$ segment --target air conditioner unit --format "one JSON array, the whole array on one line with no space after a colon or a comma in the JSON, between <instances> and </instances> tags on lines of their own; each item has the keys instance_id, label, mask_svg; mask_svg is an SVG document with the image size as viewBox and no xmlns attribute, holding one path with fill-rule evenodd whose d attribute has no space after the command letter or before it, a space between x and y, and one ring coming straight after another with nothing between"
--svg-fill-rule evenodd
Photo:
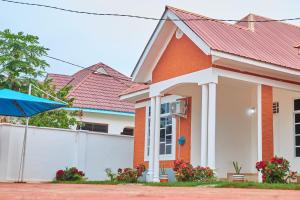
<instances>
[{"instance_id":1,"label":"air conditioner unit","mask_svg":"<svg viewBox=\"0 0 300 200\"><path fill-rule=\"evenodd\" d=\"M170 108L171 106L171 113L172 115L176 115L182 117L186 117L187 109L187 102L183 100L178 100L176 101L171 103Z\"/></svg>"}]
</instances>

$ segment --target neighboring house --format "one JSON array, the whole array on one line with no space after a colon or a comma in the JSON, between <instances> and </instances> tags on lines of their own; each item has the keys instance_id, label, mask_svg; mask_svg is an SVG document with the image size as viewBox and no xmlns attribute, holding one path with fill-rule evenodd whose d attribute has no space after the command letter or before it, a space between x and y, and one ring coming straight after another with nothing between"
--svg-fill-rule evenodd
<instances>
[{"instance_id":1,"label":"neighboring house","mask_svg":"<svg viewBox=\"0 0 300 200\"><path fill-rule=\"evenodd\" d=\"M300 27L286 23L273 21L267 22L253 22L254 20L261 21L270 19L250 14L235 24L230 24L171 7L167 7L162 18L170 19L160 21L141 56L132 74L133 81L138 83L122 93L120 99L135 103L135 129L134 164L145 162L149 167L147 177L149 181L158 181L159 175L159 166L172 168L174 159L182 159L195 165L208 166L216 170L218 178L225 178L228 172L234 172L232 161L238 161L242 167L242 172L251 174L257 178L255 163L259 160L269 160L273 155L283 156L290 161L293 170L300 171L300 56L296 47L300 44ZM177 101L177 106L171 103Z\"/></svg>"},{"instance_id":2,"label":"neighboring house","mask_svg":"<svg viewBox=\"0 0 300 200\"><path fill-rule=\"evenodd\" d=\"M52 82L58 90L67 85L73 86L68 96L68 97L75 98L73 108L68 108L68 110L77 110L81 111L82 116L77 118L78 122L83 122L83 126L77 126L78 129L114 134L133 135L134 119L134 104L120 100L118 95L132 85L130 78L104 64L100 63L79 71L71 76L59 74L53 74L49 73L47 77L48 79L52 79Z\"/></svg>"}]
</instances>

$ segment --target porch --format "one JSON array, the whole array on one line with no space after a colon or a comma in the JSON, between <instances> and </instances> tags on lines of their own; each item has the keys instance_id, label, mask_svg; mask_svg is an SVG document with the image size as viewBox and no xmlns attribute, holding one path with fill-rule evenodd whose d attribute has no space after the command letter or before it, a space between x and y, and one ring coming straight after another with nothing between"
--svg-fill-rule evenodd
<instances>
[{"instance_id":1,"label":"porch","mask_svg":"<svg viewBox=\"0 0 300 200\"><path fill-rule=\"evenodd\" d=\"M150 87L151 102L149 105L150 113L156 113L148 117L156 123L149 123L149 147L148 154L149 168L147 176L147 181L159 181L160 167L171 167L170 160L179 159L190 161L193 166L207 166L214 169L218 178L227 178L228 173L234 172L232 162L237 161L242 167L242 173L249 174L248 179L253 180L260 180L255 167L255 163L259 160L264 160L269 159L274 155L283 156L289 159L294 167L300 166L294 154L294 128L293 117L288 119L286 118L288 113L293 116L293 101L296 97L300 97L300 93L277 87L273 87L264 85L259 82L250 81L219 76L215 82L211 82L200 84L192 79L188 79L177 81L172 80L173 84L163 82L155 84ZM175 124L175 136L170 143L176 146L171 148L171 152L161 151L162 141L161 112L156 112L162 110L162 105L167 102L171 102L183 98L187 99L187 119L180 117L172 117ZM284 110L282 112L273 114L273 102L279 102ZM184 144L178 144L178 140L182 135L186 140ZM282 139L283 135L282 131L286 131L286 139ZM287 145L290 145L289 150L283 148ZM286 119L285 122L279 119ZM171 156L165 155L169 153Z\"/></svg>"}]
</instances>

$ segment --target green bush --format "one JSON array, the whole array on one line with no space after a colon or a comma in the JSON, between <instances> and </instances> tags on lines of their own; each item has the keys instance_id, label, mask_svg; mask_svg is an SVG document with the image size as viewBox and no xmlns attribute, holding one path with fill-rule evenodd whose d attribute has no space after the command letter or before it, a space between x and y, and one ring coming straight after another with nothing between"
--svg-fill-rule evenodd
<instances>
[{"instance_id":1,"label":"green bush","mask_svg":"<svg viewBox=\"0 0 300 200\"><path fill-rule=\"evenodd\" d=\"M105 170L107 175L112 182L116 181L120 182L131 183L135 183L139 180L137 179L142 176L144 171L146 170L145 166L146 165L140 164L133 168L125 168L123 169L119 168L117 174L113 173L111 169L109 169L109 168Z\"/></svg>"},{"instance_id":2,"label":"green bush","mask_svg":"<svg viewBox=\"0 0 300 200\"><path fill-rule=\"evenodd\" d=\"M64 170L58 170L56 173L56 175L55 180L58 181L79 181L84 180L84 177L85 175L83 171L79 171L77 168L73 167L71 168L67 168Z\"/></svg>"},{"instance_id":3,"label":"green bush","mask_svg":"<svg viewBox=\"0 0 300 200\"><path fill-rule=\"evenodd\" d=\"M188 162L182 161L184 160L177 160L175 161L174 162L174 166L173 170L175 171L175 176L177 181L182 182L192 181L205 182L213 181L215 178L213 170L208 167L203 167L197 166L199 167L194 167Z\"/></svg>"},{"instance_id":4,"label":"green bush","mask_svg":"<svg viewBox=\"0 0 300 200\"><path fill-rule=\"evenodd\" d=\"M270 161L261 161L256 163L256 169L263 174L262 175L263 182L270 183L287 183L291 180L296 178L296 172L291 171L289 161L281 157L274 156Z\"/></svg>"}]
</instances>

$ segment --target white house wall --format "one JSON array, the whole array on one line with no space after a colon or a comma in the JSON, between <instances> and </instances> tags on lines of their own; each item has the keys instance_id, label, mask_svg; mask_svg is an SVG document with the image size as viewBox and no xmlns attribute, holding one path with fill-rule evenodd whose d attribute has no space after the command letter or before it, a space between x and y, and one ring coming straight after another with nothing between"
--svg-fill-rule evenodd
<instances>
[{"instance_id":1,"label":"white house wall","mask_svg":"<svg viewBox=\"0 0 300 200\"><path fill-rule=\"evenodd\" d=\"M295 158L295 149L294 116L294 99L300 98L300 93L290 91L281 89L273 88L273 102L279 102L279 113L273 115L274 119L273 127L274 129L274 154L278 156L282 156L288 160L289 160L292 168L292 170L300 171L300 158Z\"/></svg>"},{"instance_id":2,"label":"white house wall","mask_svg":"<svg viewBox=\"0 0 300 200\"><path fill-rule=\"evenodd\" d=\"M93 123L108 124L108 133L111 134L115 134L119 135L123 130L126 127L134 127L134 116L123 116L106 114L96 113L87 112L83 112L83 117L79 118L77 118L78 121L87 122Z\"/></svg>"},{"instance_id":3,"label":"white house wall","mask_svg":"<svg viewBox=\"0 0 300 200\"><path fill-rule=\"evenodd\" d=\"M216 132L216 165L218 177L225 178L228 172L234 172L232 161L238 161L242 167L242 171L247 173L251 172L255 172L255 168L257 147L254 141L256 131L252 131L256 124L252 122L255 120L255 115L251 116L247 115L247 110L256 104L252 97L253 87L249 86L241 85L237 82L233 82L230 84L223 84L221 80L217 87L217 109Z\"/></svg>"}]
</instances>

